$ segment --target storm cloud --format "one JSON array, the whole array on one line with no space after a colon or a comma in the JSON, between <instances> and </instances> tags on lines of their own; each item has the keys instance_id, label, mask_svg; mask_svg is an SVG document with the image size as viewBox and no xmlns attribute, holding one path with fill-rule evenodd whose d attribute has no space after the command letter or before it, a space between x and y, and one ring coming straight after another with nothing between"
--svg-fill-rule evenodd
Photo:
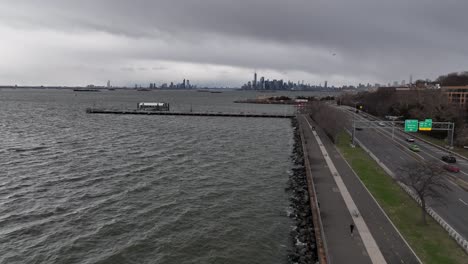
<instances>
[{"instance_id":1,"label":"storm cloud","mask_svg":"<svg viewBox=\"0 0 468 264\"><path fill-rule=\"evenodd\" d=\"M386 1L364 0L248 0L158 0L154 1L90 0L73 1L55 0L42 1L0 0L0 84L21 84L82 85L90 83L103 84L108 80L119 86L138 83L178 81L186 77L193 83L218 86L238 86L251 79L254 71L269 78L282 78L295 81L304 80L309 83L320 83L326 80L332 85L355 84L359 82L383 83L408 79L411 73L416 78L434 78L447 72L468 70L468 15L468 0L400 0Z\"/></svg>"}]
</instances>

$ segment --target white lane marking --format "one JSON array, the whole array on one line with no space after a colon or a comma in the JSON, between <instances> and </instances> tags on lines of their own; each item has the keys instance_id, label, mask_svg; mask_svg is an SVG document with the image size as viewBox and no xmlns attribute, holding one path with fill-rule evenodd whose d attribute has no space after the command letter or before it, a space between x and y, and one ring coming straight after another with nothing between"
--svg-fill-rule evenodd
<instances>
[{"instance_id":1,"label":"white lane marking","mask_svg":"<svg viewBox=\"0 0 468 264\"><path fill-rule=\"evenodd\" d=\"M461 199L459 199L459 201L466 205L467 207L468 205L468 203L467 203Z\"/></svg>"},{"instance_id":2,"label":"white lane marking","mask_svg":"<svg viewBox=\"0 0 468 264\"><path fill-rule=\"evenodd\" d=\"M306 117L304 117L310 128L322 153L322 155L325 159L330 171L343 199L348 210L352 217L362 241L372 262L372 263L376 263L381 264L387 263L384 258L377 244L360 213L349 192L334 164L316 131L312 130L312 127Z\"/></svg>"},{"instance_id":3,"label":"white lane marking","mask_svg":"<svg viewBox=\"0 0 468 264\"><path fill-rule=\"evenodd\" d=\"M463 189L454 182L452 181L454 180L448 179L448 182L454 186L458 191L464 192L464 189Z\"/></svg>"}]
</instances>

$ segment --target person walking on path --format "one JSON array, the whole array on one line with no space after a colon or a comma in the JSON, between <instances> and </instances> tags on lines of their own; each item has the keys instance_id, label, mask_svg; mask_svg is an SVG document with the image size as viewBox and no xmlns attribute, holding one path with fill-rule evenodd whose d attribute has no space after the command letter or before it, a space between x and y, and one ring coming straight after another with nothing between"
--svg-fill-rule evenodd
<instances>
[{"instance_id":1,"label":"person walking on path","mask_svg":"<svg viewBox=\"0 0 468 264\"><path fill-rule=\"evenodd\" d=\"M350 226L350 233L352 237L353 235L354 227L355 227L353 223L351 223Z\"/></svg>"}]
</instances>

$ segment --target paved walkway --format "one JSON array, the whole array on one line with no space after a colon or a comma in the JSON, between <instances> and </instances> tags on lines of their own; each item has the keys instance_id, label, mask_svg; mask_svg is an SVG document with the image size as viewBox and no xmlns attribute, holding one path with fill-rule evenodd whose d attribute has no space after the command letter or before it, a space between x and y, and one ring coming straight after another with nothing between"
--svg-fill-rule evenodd
<instances>
[{"instance_id":1,"label":"paved walkway","mask_svg":"<svg viewBox=\"0 0 468 264\"><path fill-rule=\"evenodd\" d=\"M312 174L316 186L318 199L320 207L329 257L331 263L420 263L417 258L400 235L352 170L327 137L320 129L314 131L309 127L315 124L310 120L300 116L299 121L304 132ZM349 225L354 222L356 227L354 236L350 235Z\"/></svg>"},{"instance_id":2,"label":"paved walkway","mask_svg":"<svg viewBox=\"0 0 468 264\"><path fill-rule=\"evenodd\" d=\"M320 208L327 247L329 263L360 263L364 264L372 262L360 238L358 230L354 230L353 237L350 232L350 224L353 223L353 219L333 178L324 157L321 152L320 147L304 119L300 117L301 127L304 132L305 141L307 146L311 172L315 185Z\"/></svg>"}]
</instances>

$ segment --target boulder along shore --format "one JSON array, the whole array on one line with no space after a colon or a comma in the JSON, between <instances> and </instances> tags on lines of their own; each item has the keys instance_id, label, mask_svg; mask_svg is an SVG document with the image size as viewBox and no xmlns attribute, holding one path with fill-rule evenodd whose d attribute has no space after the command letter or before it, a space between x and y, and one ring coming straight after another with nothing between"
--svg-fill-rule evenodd
<instances>
[{"instance_id":1,"label":"boulder along shore","mask_svg":"<svg viewBox=\"0 0 468 264\"><path fill-rule=\"evenodd\" d=\"M311 211L308 192L306 174L304 164L304 156L298 123L296 118L292 118L292 125L294 132L294 141L293 152L291 156L294 163L294 166L289 176L287 191L291 194L290 201L290 206L292 210L289 216L293 219L294 224L290 236L292 245L291 250L288 255L290 263L296 263L300 264L311 263L318 263L318 257Z\"/></svg>"}]
</instances>

